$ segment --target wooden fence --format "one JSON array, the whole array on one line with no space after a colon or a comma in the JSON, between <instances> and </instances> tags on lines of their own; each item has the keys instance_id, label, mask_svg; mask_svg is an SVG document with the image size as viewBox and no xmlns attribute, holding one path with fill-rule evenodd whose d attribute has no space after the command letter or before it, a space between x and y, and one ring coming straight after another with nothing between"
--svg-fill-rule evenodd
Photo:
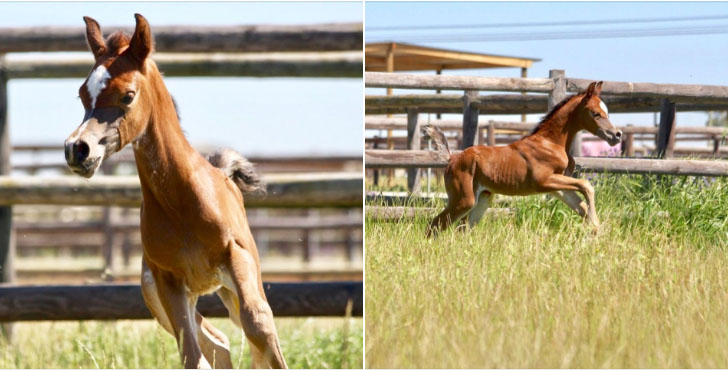
<instances>
[{"instance_id":1,"label":"wooden fence","mask_svg":"<svg viewBox=\"0 0 728 370\"><path fill-rule=\"evenodd\" d=\"M360 77L362 68L363 27L361 23L292 26L176 27L154 27L156 58L167 76L288 76L313 77ZM89 58L61 61L18 61L3 54L17 52L87 51L84 28L79 27L0 28L0 188L0 256L1 282L12 282L12 260L14 253L11 204L65 204L138 206L142 199L137 178L100 178L87 182L78 178L11 178L9 130L8 114L8 80L15 78L55 78L84 76L92 66ZM139 286L81 287L16 287L0 288L0 320L116 318L149 317L139 295ZM279 177L269 176L269 197L246 197L246 207L362 207L362 179L360 174L335 176L324 174L306 178L286 175ZM352 282L337 286L328 284L294 285L269 285L271 303L278 315L343 315L348 304L353 301L353 313L361 315L361 283ZM161 53L226 53L222 54L166 55ZM125 308L117 312L105 313L109 307ZM242 55L233 53L269 53L265 55ZM297 296L300 304L290 304ZM119 28L105 27L111 31Z\"/></svg>"},{"instance_id":2,"label":"wooden fence","mask_svg":"<svg viewBox=\"0 0 728 370\"><path fill-rule=\"evenodd\" d=\"M478 119L480 114L509 114L544 113L566 97L568 92L577 92L583 90L591 80L567 78L563 70L551 70L548 78L508 78L404 74L369 72L365 73L365 87L374 87L437 90L459 90L465 92L461 95L446 95L440 94L418 95L370 96L365 97L365 113L370 114L407 113L407 148L415 151L391 151L367 150L365 160L366 168L397 167L409 168L408 184L411 191L419 191L419 167L435 167L443 164L438 155L417 152L421 147L418 113L434 112L439 113L459 112L463 114L461 150L474 145L479 127ZM675 115L677 110L692 111L728 110L728 87L720 86L638 83L605 81L602 89L603 99L610 108L610 112L660 112L660 125L657 129L655 151L660 159L673 157L676 132ZM726 171L723 163L696 161L681 163L674 161L659 164L646 159L636 163L626 160L604 159L578 158L577 163L583 164L582 169L600 171L623 171L628 168L631 173L670 173L715 176L724 176ZM508 94L480 95L480 91L495 91L545 93L549 95ZM570 152L577 157L581 154L581 139L578 135ZM495 144L495 136L491 135L490 144ZM717 131L711 135L726 135ZM490 125L493 130L498 126Z\"/></svg>"},{"instance_id":3,"label":"wooden fence","mask_svg":"<svg viewBox=\"0 0 728 370\"><path fill-rule=\"evenodd\" d=\"M257 170L264 174L268 173L323 172L344 172L361 170L363 164L361 155L341 156L266 156L262 157L252 156L245 157L255 165ZM17 144L12 146L12 156L25 156L30 160L13 164L12 168L14 172L20 171L33 176L39 171L51 170L65 174L71 174L67 164L64 159L63 147L57 144ZM103 174L115 174L120 166L128 165L135 170L135 161L133 153L130 147L126 147L113 156L104 161L100 169ZM212 148L198 147L198 151L204 155L211 152ZM40 157L53 156L54 160L43 162Z\"/></svg>"},{"instance_id":4,"label":"wooden fence","mask_svg":"<svg viewBox=\"0 0 728 370\"><path fill-rule=\"evenodd\" d=\"M18 177L0 176L0 205L29 204L78 205L99 205L137 207L141 205L142 196L138 176L98 176L89 180L74 176L40 177ZM268 196L246 196L245 207L288 208L303 208L362 207L362 173L349 173L289 174L264 176L268 186Z\"/></svg>"},{"instance_id":5,"label":"wooden fence","mask_svg":"<svg viewBox=\"0 0 728 370\"><path fill-rule=\"evenodd\" d=\"M674 155L697 156L728 157L728 148L721 148L721 144L726 142L728 134L728 128L722 127L708 127L684 126L675 128L675 142L682 141L712 141L712 148L688 147L673 147ZM490 120L485 122L479 121L477 129L477 145L484 145L508 144L518 139L524 134L531 131L537 123L528 123L497 121ZM626 125L628 126L617 126L624 134L621 149L622 154L629 157L634 157L636 152L646 153L655 150L654 146L635 147L635 141L643 141L656 142L659 134L659 127ZM395 118L371 117L365 118L365 130L407 130L407 118ZM369 148L376 148L384 142L393 143L395 147L406 147L408 137L391 136L386 138L378 137L365 138ZM444 131L453 131L462 132L462 120L448 120L436 119L428 122ZM583 137L582 141L595 141L602 140L595 137ZM460 147L462 136L458 134L456 147Z\"/></svg>"},{"instance_id":6,"label":"wooden fence","mask_svg":"<svg viewBox=\"0 0 728 370\"><path fill-rule=\"evenodd\" d=\"M139 285L107 285L69 286L34 286L0 287L0 322L51 320L106 320L129 319L148 319L152 317L144 303ZM324 283L263 283L266 294L274 314L279 317L292 316L363 316L363 282L326 282ZM216 295L200 296L197 307L201 314L210 317L228 317L228 313L223 304Z\"/></svg>"},{"instance_id":7,"label":"wooden fence","mask_svg":"<svg viewBox=\"0 0 728 370\"><path fill-rule=\"evenodd\" d=\"M291 53L257 54L153 54L152 57L166 77L238 77L242 76L257 77L316 77L339 78L360 78L362 74L362 57L360 52ZM71 59L45 59L13 58L1 63L8 79L49 78L85 78L94 62L91 56Z\"/></svg>"},{"instance_id":8,"label":"wooden fence","mask_svg":"<svg viewBox=\"0 0 728 370\"><path fill-rule=\"evenodd\" d=\"M603 172L627 174L651 174L697 176L728 176L728 161L688 160L616 158L575 157L576 171L587 172ZM441 168L446 166L448 161L440 152L419 150L367 150L365 154L365 163L367 168Z\"/></svg>"},{"instance_id":9,"label":"wooden fence","mask_svg":"<svg viewBox=\"0 0 728 370\"><path fill-rule=\"evenodd\" d=\"M156 50L162 52L282 52L363 50L363 23L340 23L338 24L281 25L203 26L152 26ZM87 51L88 47L85 38L85 28L80 27L48 27L0 28L0 53L47 51ZM130 35L135 31L130 27L118 27L109 25L102 28L107 31L123 30Z\"/></svg>"}]
</instances>

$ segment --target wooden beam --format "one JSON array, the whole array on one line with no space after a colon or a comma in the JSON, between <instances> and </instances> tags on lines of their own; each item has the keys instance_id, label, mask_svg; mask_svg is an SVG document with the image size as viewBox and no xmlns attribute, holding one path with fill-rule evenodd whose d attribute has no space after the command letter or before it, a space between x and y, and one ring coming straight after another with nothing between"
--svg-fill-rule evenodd
<instances>
[{"instance_id":1,"label":"wooden beam","mask_svg":"<svg viewBox=\"0 0 728 370\"><path fill-rule=\"evenodd\" d=\"M152 318L144 303L140 285L110 284L106 285L65 286L24 286L0 288L0 322L54 320L102 320L147 319ZM265 292L274 314L279 317L334 316L345 316L347 304L352 303L352 316L363 316L363 282L346 282L286 283L263 283ZM206 295L199 298L197 307L201 314L208 317L228 317L228 313L217 295Z\"/></svg>"},{"instance_id":2,"label":"wooden beam","mask_svg":"<svg viewBox=\"0 0 728 370\"><path fill-rule=\"evenodd\" d=\"M676 104L666 99L662 99L662 108L661 108L659 129L656 141L657 149L657 156L660 158L669 158L673 156L673 151L675 140L675 134Z\"/></svg>"},{"instance_id":3,"label":"wooden beam","mask_svg":"<svg viewBox=\"0 0 728 370\"><path fill-rule=\"evenodd\" d=\"M586 172L601 172L631 174L653 174L699 176L718 176L723 177L728 176L728 162L724 161L694 160L672 160L620 158L575 157L576 163L579 170ZM447 157L439 152L433 151L409 151L365 150L365 168L444 168L448 162Z\"/></svg>"},{"instance_id":4,"label":"wooden beam","mask_svg":"<svg viewBox=\"0 0 728 370\"><path fill-rule=\"evenodd\" d=\"M420 150L421 146L421 136L420 127L418 123L419 112L415 109L408 109L407 114L407 150ZM408 189L411 193L419 193L421 190L421 170L414 168L407 171Z\"/></svg>"},{"instance_id":5,"label":"wooden beam","mask_svg":"<svg viewBox=\"0 0 728 370\"><path fill-rule=\"evenodd\" d=\"M0 284L11 284L15 282L16 274L13 264L15 257L15 235L12 225L12 206L0 206ZM11 149L9 130L8 111L9 107L8 98L8 79L4 64L5 56L0 52L0 176L5 175L9 175L11 171L11 165L10 161ZM4 324L0 326L0 336L9 342L12 340L13 332L13 324Z\"/></svg>"},{"instance_id":6,"label":"wooden beam","mask_svg":"<svg viewBox=\"0 0 728 370\"><path fill-rule=\"evenodd\" d=\"M402 54L414 55L421 56L459 61L468 61L478 63L497 65L504 67L531 67L533 61L519 58L502 56L488 55L470 53L446 50L422 47L404 44L400 44L398 52Z\"/></svg>"},{"instance_id":7,"label":"wooden beam","mask_svg":"<svg viewBox=\"0 0 728 370\"><path fill-rule=\"evenodd\" d=\"M155 50L163 52L276 52L361 50L363 46L363 23L339 23L337 24L280 25L216 26L152 26L155 44ZM81 27L29 27L25 28L0 28L0 53L18 52L83 51L88 50L85 38L85 29ZM133 34L133 29L128 27L116 27L107 25L102 28L109 31L124 30L129 35Z\"/></svg>"},{"instance_id":8,"label":"wooden beam","mask_svg":"<svg viewBox=\"0 0 728 370\"><path fill-rule=\"evenodd\" d=\"M365 87L380 87L409 89L444 90L466 90L489 91L514 91L519 92L523 91L548 93L553 89L554 84L551 79L541 79L478 77L473 76L423 75L393 73L365 72Z\"/></svg>"},{"instance_id":9,"label":"wooden beam","mask_svg":"<svg viewBox=\"0 0 728 370\"><path fill-rule=\"evenodd\" d=\"M723 103L728 102L728 86L704 85L672 84L640 83L605 81L602 87L602 94L632 97L669 98L672 102L685 103ZM585 79L568 78L567 83L568 90L574 92L585 90L593 80Z\"/></svg>"},{"instance_id":10,"label":"wooden beam","mask_svg":"<svg viewBox=\"0 0 728 370\"><path fill-rule=\"evenodd\" d=\"M25 204L88 205L106 205L138 207L142 199L138 176L97 176L89 180L76 176L38 177L17 177L1 176L0 181L0 205ZM263 176L268 184L268 196L245 196L245 206L251 208L263 207L270 208L303 208L362 207L362 172L344 172L294 175L290 174Z\"/></svg>"},{"instance_id":11,"label":"wooden beam","mask_svg":"<svg viewBox=\"0 0 728 370\"><path fill-rule=\"evenodd\" d=\"M415 107L422 113L462 113L462 96L453 94L424 94L418 95L402 94L392 96L370 95L365 96L365 114L389 114L406 113L406 108ZM480 95L478 101L472 103L478 105L481 114L543 114L547 112L548 100L547 96L533 94L527 95L501 94L492 94L490 95ZM605 96L603 99L608 106L611 113L657 112L661 109L660 100L655 98L637 98L611 97ZM727 110L728 104L708 104L687 103L676 105L681 112L695 111Z\"/></svg>"},{"instance_id":12,"label":"wooden beam","mask_svg":"<svg viewBox=\"0 0 728 370\"><path fill-rule=\"evenodd\" d=\"M478 128L478 120L480 112L477 106L471 103L479 100L479 92L470 90L471 91L465 91L463 98L463 129L462 133L463 137L460 149L464 150L471 146L475 145L475 140Z\"/></svg>"},{"instance_id":13,"label":"wooden beam","mask_svg":"<svg viewBox=\"0 0 728 370\"><path fill-rule=\"evenodd\" d=\"M362 77L362 63L361 52L329 52L327 53L274 53L250 54L153 54L153 58L162 72L168 77L188 77L192 76L223 77L249 76L254 77ZM13 59L6 64L9 79L39 78L85 78L94 64L90 54L88 58L66 59Z\"/></svg>"},{"instance_id":14,"label":"wooden beam","mask_svg":"<svg viewBox=\"0 0 728 370\"><path fill-rule=\"evenodd\" d=\"M0 283L12 283L15 279L13 266L13 262L15 250L15 244L14 235L12 227L12 208L10 204L0 205ZM3 57L0 53L0 176L6 176L10 174L11 170L11 165L10 161L11 149L9 130L8 113L8 94L7 87L8 83L7 74L4 68L3 61Z\"/></svg>"}]
</instances>

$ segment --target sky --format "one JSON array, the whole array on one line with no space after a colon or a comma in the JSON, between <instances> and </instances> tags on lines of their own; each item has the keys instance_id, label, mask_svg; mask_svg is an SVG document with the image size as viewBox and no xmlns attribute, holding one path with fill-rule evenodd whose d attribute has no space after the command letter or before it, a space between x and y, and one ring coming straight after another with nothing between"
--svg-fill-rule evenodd
<instances>
[{"instance_id":1,"label":"sky","mask_svg":"<svg viewBox=\"0 0 728 370\"><path fill-rule=\"evenodd\" d=\"M458 35L484 37L484 35L511 33L540 34L555 32L592 32L602 30L652 29L714 26L728 31L728 3L724 2L453 2L449 3L409 2L368 2L366 6L366 41L404 41L408 38L418 37L416 44L434 47L467 51L543 59L528 70L529 77L548 77L549 69L564 69L567 77L617 81L694 84L728 85L728 69L724 67L728 56L728 33L707 35L595 39L524 41L433 42L421 39ZM407 31L373 30L378 27L472 25L535 22L560 22L561 26L541 27L509 27L454 29L430 29ZM666 22L635 24L574 25L570 23L635 18L711 16L724 15L725 19L696 21ZM520 77L520 69L445 70L442 74L514 77ZM616 124L652 125L654 117L653 113L623 114L610 114L610 120ZM678 113L678 125L704 125L707 118L705 113ZM383 94L383 89L366 89L366 94ZM529 121L536 121L540 115L529 115ZM519 116L508 116L509 120L519 120ZM409 91L395 90L395 94Z\"/></svg>"},{"instance_id":2,"label":"sky","mask_svg":"<svg viewBox=\"0 0 728 370\"><path fill-rule=\"evenodd\" d=\"M361 139L363 106L362 83L360 78L179 78L164 78L168 88L177 101L182 119L182 127L192 145L209 145L230 147L250 156L321 155L361 155L363 144ZM87 15L97 19L106 35L117 26L134 27L134 13L142 13L150 23L152 30L159 25L236 25L259 24L303 24L363 21L363 6L360 2L336 3L329 2L243 3L160 2L154 3L132 2L82 2L12 3L0 2L0 27L67 26L83 26L82 16ZM33 79L11 80L8 85L10 134L12 144L62 144L65 139L81 122L83 111L77 92L84 80L79 78L61 79ZM33 57L58 57L58 53L43 53ZM59 53L66 57L71 53Z\"/></svg>"}]
</instances>

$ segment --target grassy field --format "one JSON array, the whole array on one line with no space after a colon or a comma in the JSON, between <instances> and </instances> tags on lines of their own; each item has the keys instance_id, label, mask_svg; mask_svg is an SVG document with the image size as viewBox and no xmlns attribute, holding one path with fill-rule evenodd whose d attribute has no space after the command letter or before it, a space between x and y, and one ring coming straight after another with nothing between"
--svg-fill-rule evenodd
<instances>
[{"instance_id":1,"label":"grassy field","mask_svg":"<svg viewBox=\"0 0 728 370\"><path fill-rule=\"evenodd\" d=\"M640 176L605 176L591 182L596 188L597 212L603 227L596 235L569 208L557 200L542 196L519 198L501 197L495 207L513 207L516 214L485 217L472 231L448 231L432 242L423 236L430 218L420 217L393 223L366 219L366 367L386 367L535 367L606 368L677 367L703 368L728 367L728 179L708 183L695 178L675 178L662 182Z\"/></svg>"},{"instance_id":2,"label":"grassy field","mask_svg":"<svg viewBox=\"0 0 728 370\"><path fill-rule=\"evenodd\" d=\"M93 321L83 322L61 322L19 323L15 325L12 345L0 340L0 368L179 368L181 364L174 339L152 320L110 322ZM363 324L361 319L310 318L304 319L281 318L276 320L283 353L290 368L361 368L363 356ZM213 324L225 332L232 342L231 351L232 359L237 368L246 368L251 365L247 344L243 347L242 333L228 319L212 319Z\"/></svg>"}]
</instances>

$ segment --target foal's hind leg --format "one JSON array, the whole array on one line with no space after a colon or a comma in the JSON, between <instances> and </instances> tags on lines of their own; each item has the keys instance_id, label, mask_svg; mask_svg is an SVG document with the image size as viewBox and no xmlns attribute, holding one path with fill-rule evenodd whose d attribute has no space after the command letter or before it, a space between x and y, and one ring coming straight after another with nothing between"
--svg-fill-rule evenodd
<instances>
[{"instance_id":1,"label":"foal's hind leg","mask_svg":"<svg viewBox=\"0 0 728 370\"><path fill-rule=\"evenodd\" d=\"M447 192L448 194L448 203L446 208L439 214L435 217L426 230L426 236L430 237L435 235L467 215L474 208L476 201L473 186L473 181L472 177L468 175L461 178L445 178Z\"/></svg>"},{"instance_id":2,"label":"foal's hind leg","mask_svg":"<svg viewBox=\"0 0 728 370\"><path fill-rule=\"evenodd\" d=\"M230 252L230 264L229 269L237 292L239 305L239 320L246 336L251 345L251 352L253 353L254 367L283 368L287 367L283 357L273 318L272 311L262 291L262 284L258 266L250 252L237 245L232 245ZM262 357L262 363L255 357ZM262 356L258 355L255 351L259 352Z\"/></svg>"},{"instance_id":3,"label":"foal's hind leg","mask_svg":"<svg viewBox=\"0 0 728 370\"><path fill-rule=\"evenodd\" d=\"M447 207L439 214L432 221L427 229L426 233L427 237L434 236L454 223L458 222L462 218L466 216L473 208L475 201L471 196L471 198L460 201L456 204L449 203Z\"/></svg>"},{"instance_id":4,"label":"foal's hind leg","mask_svg":"<svg viewBox=\"0 0 728 370\"><path fill-rule=\"evenodd\" d=\"M232 369L233 366L230 355L230 343L225 334L215 327L198 312L195 310L196 321L197 325L197 334L202 352L214 368L223 369Z\"/></svg>"},{"instance_id":5,"label":"foal's hind leg","mask_svg":"<svg viewBox=\"0 0 728 370\"><path fill-rule=\"evenodd\" d=\"M477 203L468 215L468 221L470 228L473 228L482 218L484 214L490 206L490 202L492 198L492 194L488 191L482 191L477 199Z\"/></svg>"}]
</instances>

